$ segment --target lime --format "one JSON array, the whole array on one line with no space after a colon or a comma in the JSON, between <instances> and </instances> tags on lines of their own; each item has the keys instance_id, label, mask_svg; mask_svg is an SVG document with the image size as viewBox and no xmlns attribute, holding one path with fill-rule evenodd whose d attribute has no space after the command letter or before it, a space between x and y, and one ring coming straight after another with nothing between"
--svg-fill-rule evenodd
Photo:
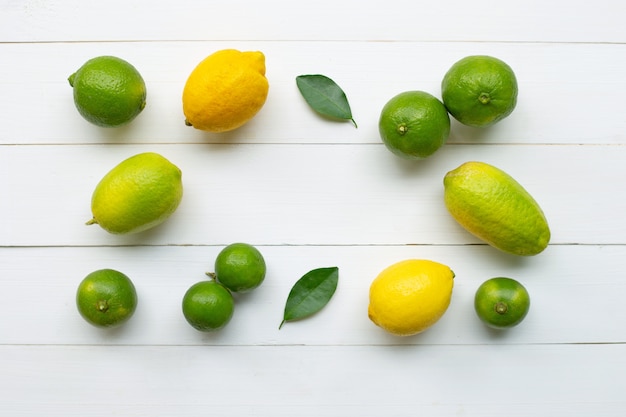
<instances>
[{"instance_id":1,"label":"lime","mask_svg":"<svg viewBox=\"0 0 626 417\"><path fill-rule=\"evenodd\" d=\"M258 287L264 281L266 273L266 264L262 255L258 249L251 245L246 243L233 243L221 250L215 261L215 276L218 281L230 290L234 292L245 292L250 291Z\"/></svg>"},{"instance_id":2,"label":"lime","mask_svg":"<svg viewBox=\"0 0 626 417\"><path fill-rule=\"evenodd\" d=\"M450 121L448 113L442 102L432 95L422 91L406 91L395 96L388 101L383 108L379 120L379 132L383 142L392 153L407 159L421 159L429 157L445 143L450 133Z\"/></svg>"},{"instance_id":3,"label":"lime","mask_svg":"<svg viewBox=\"0 0 626 417\"><path fill-rule=\"evenodd\" d=\"M90 59L68 78L69 83L73 88L74 103L78 111L87 121L102 127L116 127L129 123L143 110L146 104L146 87L143 78L134 66L122 59L112 56L101 56Z\"/></svg>"},{"instance_id":4,"label":"lime","mask_svg":"<svg viewBox=\"0 0 626 417\"><path fill-rule=\"evenodd\" d=\"M410 336L424 331L435 324L448 309L451 299L455 274L448 266L433 261L417 259L408 259L394 264L383 270L370 285L369 297L368 316L373 323L390 333L399 336Z\"/></svg>"},{"instance_id":5,"label":"lime","mask_svg":"<svg viewBox=\"0 0 626 417\"><path fill-rule=\"evenodd\" d=\"M92 272L83 279L78 287L76 295L76 305L81 316L88 322L97 327L113 327L118 326L129 320L135 311L137 304L137 295L134 285L126 275L113 269L103 269Z\"/></svg>"},{"instance_id":6,"label":"lime","mask_svg":"<svg viewBox=\"0 0 626 417\"><path fill-rule=\"evenodd\" d=\"M443 101L450 114L456 119L463 124L476 127L483 127L491 125L510 115L516 106L518 93L518 86L516 77L510 66L501 60L492 56L477 55L463 58L452 65L443 78L441 87Z\"/></svg>"},{"instance_id":7,"label":"lime","mask_svg":"<svg viewBox=\"0 0 626 417\"><path fill-rule=\"evenodd\" d=\"M542 209L526 189L507 173L498 168L483 162L469 161L447 173L444 178L444 201L447 209L454 219L469 232L494 247L508 253L523 256L531 256L539 254L548 246L551 235L550 229Z\"/></svg>"},{"instance_id":8,"label":"lime","mask_svg":"<svg viewBox=\"0 0 626 417\"><path fill-rule=\"evenodd\" d=\"M234 312L234 298L228 289L214 280L208 280L206 281L201 281L191 286L186 292L183 298L182 305L183 314L188 323L197 330L205 332L216 331L226 326L231 319Z\"/></svg>"},{"instance_id":9,"label":"lime","mask_svg":"<svg viewBox=\"0 0 626 417\"><path fill-rule=\"evenodd\" d=\"M500 277L488 279L476 291L474 304L477 315L487 326L498 329L504 329L516 326L523 321L529 311L530 305L530 297L525 287L520 283L512 278Z\"/></svg>"},{"instance_id":10,"label":"lime","mask_svg":"<svg viewBox=\"0 0 626 417\"><path fill-rule=\"evenodd\" d=\"M107 173L97 185L92 195L91 206L93 217L87 224L98 224L107 231L114 234L126 234L140 232L159 225L169 217L179 205L183 195L182 176L180 169L160 154L149 152L135 155L123 161Z\"/></svg>"}]
</instances>

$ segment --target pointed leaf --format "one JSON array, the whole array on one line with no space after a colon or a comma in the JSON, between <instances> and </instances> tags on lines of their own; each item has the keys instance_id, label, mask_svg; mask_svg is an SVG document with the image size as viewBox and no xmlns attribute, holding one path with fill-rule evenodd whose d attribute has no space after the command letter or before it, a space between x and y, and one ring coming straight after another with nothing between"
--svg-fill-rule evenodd
<instances>
[{"instance_id":1,"label":"pointed leaf","mask_svg":"<svg viewBox=\"0 0 626 417\"><path fill-rule=\"evenodd\" d=\"M329 301L332 297L336 289L338 281L338 267L330 267L328 268L321 268L310 271L297 281L292 288L287 300L284 312L284 317L278 329L280 329L285 322L299 319L307 317L321 310Z\"/></svg>"},{"instance_id":2,"label":"pointed leaf","mask_svg":"<svg viewBox=\"0 0 626 417\"><path fill-rule=\"evenodd\" d=\"M323 75L316 74L312 75L301 75L295 78L299 90L306 101L314 110L323 115L345 120L351 120L356 127L358 126L352 116L350 105L344 92L333 80Z\"/></svg>"}]
</instances>

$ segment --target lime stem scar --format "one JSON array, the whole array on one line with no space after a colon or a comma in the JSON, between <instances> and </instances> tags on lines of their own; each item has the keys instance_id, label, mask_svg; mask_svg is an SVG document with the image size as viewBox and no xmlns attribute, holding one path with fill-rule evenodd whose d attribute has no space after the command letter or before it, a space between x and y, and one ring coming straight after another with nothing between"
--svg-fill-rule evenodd
<instances>
[{"instance_id":1,"label":"lime stem scar","mask_svg":"<svg viewBox=\"0 0 626 417\"><path fill-rule=\"evenodd\" d=\"M401 123L403 124L398 125L396 131L397 129L398 134L403 135L408 131L408 128L405 123Z\"/></svg>"},{"instance_id":2,"label":"lime stem scar","mask_svg":"<svg viewBox=\"0 0 626 417\"><path fill-rule=\"evenodd\" d=\"M103 312L103 313L107 311L109 307L107 301L105 300L100 300L96 303L96 307L99 312Z\"/></svg>"},{"instance_id":3,"label":"lime stem scar","mask_svg":"<svg viewBox=\"0 0 626 417\"><path fill-rule=\"evenodd\" d=\"M480 94L478 100L483 104L487 104L490 102L491 98L489 94L484 92Z\"/></svg>"},{"instance_id":4,"label":"lime stem scar","mask_svg":"<svg viewBox=\"0 0 626 417\"><path fill-rule=\"evenodd\" d=\"M494 307L494 310L499 314L504 314L507 312L508 308L508 307L505 303L501 302L497 302Z\"/></svg>"}]
</instances>

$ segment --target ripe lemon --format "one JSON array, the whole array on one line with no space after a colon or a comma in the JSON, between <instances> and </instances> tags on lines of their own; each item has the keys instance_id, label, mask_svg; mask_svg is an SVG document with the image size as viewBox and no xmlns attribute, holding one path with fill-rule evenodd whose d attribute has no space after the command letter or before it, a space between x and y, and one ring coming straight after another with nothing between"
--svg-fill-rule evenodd
<instances>
[{"instance_id":1,"label":"ripe lemon","mask_svg":"<svg viewBox=\"0 0 626 417\"><path fill-rule=\"evenodd\" d=\"M76 295L76 305L81 316L88 322L97 327L116 327L128 321L134 313L137 305L137 297L136 290L132 282L124 273L111 269L102 269L88 274L79 284Z\"/></svg>"},{"instance_id":2,"label":"ripe lemon","mask_svg":"<svg viewBox=\"0 0 626 417\"><path fill-rule=\"evenodd\" d=\"M215 262L215 270L214 274L217 280L227 288L234 292L248 292L258 287L264 280L266 273L266 264L262 255L258 249L251 245L246 243L234 243L224 248L218 255Z\"/></svg>"},{"instance_id":3,"label":"ripe lemon","mask_svg":"<svg viewBox=\"0 0 626 417\"><path fill-rule=\"evenodd\" d=\"M391 98L382 109L379 121L379 131L381 138L386 146L392 153L407 159L421 159L429 157L445 143L450 133L450 121L448 113L442 102L432 95L422 91L406 91Z\"/></svg>"},{"instance_id":4,"label":"ripe lemon","mask_svg":"<svg viewBox=\"0 0 626 417\"><path fill-rule=\"evenodd\" d=\"M515 74L509 65L497 58L483 55L467 56L456 62L447 72L442 81L442 98L445 105L452 116L463 124L476 127L483 127L491 125L503 119L512 113L517 104L518 86Z\"/></svg>"},{"instance_id":5,"label":"ripe lemon","mask_svg":"<svg viewBox=\"0 0 626 417\"><path fill-rule=\"evenodd\" d=\"M87 61L75 72L69 76L68 80L73 89L73 96L75 105L80 114L89 122L102 127L117 127L129 123L146 107L146 84L137 69L125 60L112 56L99 56Z\"/></svg>"},{"instance_id":6,"label":"ripe lemon","mask_svg":"<svg viewBox=\"0 0 626 417\"><path fill-rule=\"evenodd\" d=\"M198 129L213 132L221 132L233 130L243 125L259 112L266 100L269 88L269 83L265 76L265 55L261 52L255 51L243 52L232 49L216 51L198 64L189 76L184 87L182 99L186 124Z\"/></svg>"},{"instance_id":7,"label":"ripe lemon","mask_svg":"<svg viewBox=\"0 0 626 417\"><path fill-rule=\"evenodd\" d=\"M224 328L230 321L234 312L234 298L227 288L214 280L209 280L196 283L189 288L184 295L182 303L182 308L183 314L188 323L197 330L205 332L215 331Z\"/></svg>"},{"instance_id":8,"label":"ripe lemon","mask_svg":"<svg viewBox=\"0 0 626 417\"><path fill-rule=\"evenodd\" d=\"M464 163L444 176L444 201L449 212L461 226L490 245L508 253L525 256L535 255L543 251L548 245L551 234L545 215L533 197L514 179L502 170L485 163L472 161Z\"/></svg>"},{"instance_id":9,"label":"ripe lemon","mask_svg":"<svg viewBox=\"0 0 626 417\"><path fill-rule=\"evenodd\" d=\"M434 325L445 313L450 303L452 294L454 273L449 267L433 261L410 259L393 264L381 272L370 285L368 315L370 320L380 327L392 334L400 336L407 336L419 333Z\"/></svg>"},{"instance_id":10,"label":"ripe lemon","mask_svg":"<svg viewBox=\"0 0 626 417\"><path fill-rule=\"evenodd\" d=\"M91 206L93 217L87 224L97 224L107 231L114 234L126 234L144 231L160 224L168 218L176 209L181 201L183 192L182 179L182 174L179 168L161 155L151 152L146 152L135 155L123 161L106 174L97 185L92 195Z\"/></svg>"},{"instance_id":11,"label":"ripe lemon","mask_svg":"<svg viewBox=\"0 0 626 417\"><path fill-rule=\"evenodd\" d=\"M483 282L476 291L474 303L475 310L481 321L490 327L498 329L504 329L514 327L523 321L529 311L530 305L530 299L529 294L525 287L519 282L511 278L503 277L496 277Z\"/></svg>"}]
</instances>

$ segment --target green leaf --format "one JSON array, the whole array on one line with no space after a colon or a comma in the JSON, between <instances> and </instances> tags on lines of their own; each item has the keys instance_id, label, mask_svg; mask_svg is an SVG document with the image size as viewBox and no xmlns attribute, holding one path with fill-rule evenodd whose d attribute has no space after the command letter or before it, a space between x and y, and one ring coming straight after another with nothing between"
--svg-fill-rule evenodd
<instances>
[{"instance_id":1,"label":"green leaf","mask_svg":"<svg viewBox=\"0 0 626 417\"><path fill-rule=\"evenodd\" d=\"M285 322L305 318L321 310L329 301L332 297L336 289L338 281L338 267L330 267L311 270L307 273L295 283L291 290L286 303L283 320L278 328L280 329Z\"/></svg>"},{"instance_id":2,"label":"green leaf","mask_svg":"<svg viewBox=\"0 0 626 417\"><path fill-rule=\"evenodd\" d=\"M351 120L356 128L358 126L352 116L351 109L345 93L333 80L323 75L315 74L317 75L301 75L296 77L296 82L299 90L306 101L314 110L323 115L339 119L347 120Z\"/></svg>"}]
</instances>

